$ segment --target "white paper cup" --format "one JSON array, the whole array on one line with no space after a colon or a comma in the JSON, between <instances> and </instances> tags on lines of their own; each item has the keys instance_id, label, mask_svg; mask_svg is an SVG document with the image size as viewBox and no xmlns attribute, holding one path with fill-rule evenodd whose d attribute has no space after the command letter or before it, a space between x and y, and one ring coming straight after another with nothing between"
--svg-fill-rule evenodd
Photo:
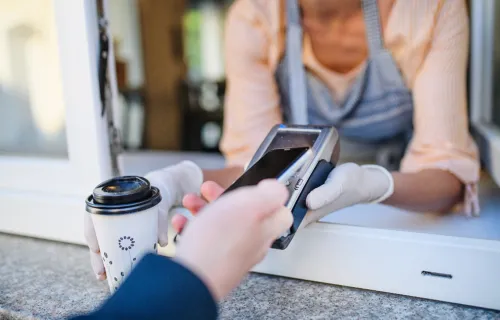
<instances>
[{"instance_id":1,"label":"white paper cup","mask_svg":"<svg viewBox=\"0 0 500 320\"><path fill-rule=\"evenodd\" d=\"M145 178L129 176L115 178L107 181L96 187L92 195L87 198L86 205L87 211L91 213L93 223L106 272L109 288L112 293L120 286L132 269L147 252L157 252L158 227L158 205L161 200L161 196L158 189L151 186Z\"/></svg>"}]
</instances>

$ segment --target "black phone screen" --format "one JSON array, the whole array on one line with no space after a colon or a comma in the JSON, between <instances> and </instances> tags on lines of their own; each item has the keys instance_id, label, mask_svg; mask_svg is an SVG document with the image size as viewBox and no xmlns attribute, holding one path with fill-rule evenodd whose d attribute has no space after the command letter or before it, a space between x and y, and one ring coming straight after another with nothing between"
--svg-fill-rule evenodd
<instances>
[{"instance_id":1,"label":"black phone screen","mask_svg":"<svg viewBox=\"0 0 500 320\"><path fill-rule=\"evenodd\" d=\"M225 193L243 186L255 185L265 179L269 179L278 178L282 173L305 153L309 149L306 147L302 148L280 149L272 150L268 152L250 168L228 188L226 189Z\"/></svg>"}]
</instances>

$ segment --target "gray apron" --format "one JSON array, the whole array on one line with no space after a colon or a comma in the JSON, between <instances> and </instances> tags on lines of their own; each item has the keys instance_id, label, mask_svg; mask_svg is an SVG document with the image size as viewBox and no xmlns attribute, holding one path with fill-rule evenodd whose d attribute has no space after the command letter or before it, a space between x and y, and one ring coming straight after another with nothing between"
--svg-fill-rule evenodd
<instances>
[{"instance_id":1,"label":"gray apron","mask_svg":"<svg viewBox=\"0 0 500 320\"><path fill-rule=\"evenodd\" d=\"M275 76L280 92L282 113L285 122L295 124L334 125L341 135L341 161L373 161L390 169L397 169L412 132L413 103L411 92L406 86L398 68L389 50L385 48L383 41L377 0L362 0L369 52L368 60L357 76L351 89L341 103L336 103L329 89L317 76L305 69L302 60L302 49L303 34L298 4L298 0L286 0L287 18L286 48L284 56L277 68Z\"/></svg>"}]
</instances>

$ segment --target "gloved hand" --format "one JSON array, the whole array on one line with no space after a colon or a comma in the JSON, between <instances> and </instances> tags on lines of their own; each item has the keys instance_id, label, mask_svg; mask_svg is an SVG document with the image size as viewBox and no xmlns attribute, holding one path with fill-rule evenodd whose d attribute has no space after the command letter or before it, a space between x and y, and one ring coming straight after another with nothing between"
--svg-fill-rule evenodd
<instances>
[{"instance_id":1,"label":"gloved hand","mask_svg":"<svg viewBox=\"0 0 500 320\"><path fill-rule=\"evenodd\" d=\"M310 192L306 200L306 204L310 210L305 217L301 224L301 228L319 220L325 216L333 212L356 204L379 203L390 197L394 191L394 183L392 175L383 167L376 165L364 165L360 166L354 163L346 163L338 166L330 173L324 185L321 186Z\"/></svg>"},{"instance_id":2,"label":"gloved hand","mask_svg":"<svg viewBox=\"0 0 500 320\"><path fill-rule=\"evenodd\" d=\"M168 216L170 209L175 206L181 205L184 195L192 193L199 193L201 185L203 181L203 174L200 168L192 162L188 161L183 161L181 163L148 173L145 178L149 180L150 184L158 188L163 200L159 203L158 224L158 242L160 246L165 246L168 242L168 225L169 221ZM105 269L101 258L98 243L90 213L86 213L84 223L84 232L87 244L90 250L90 258L92 267L97 279L102 280L106 279Z\"/></svg>"}]
</instances>

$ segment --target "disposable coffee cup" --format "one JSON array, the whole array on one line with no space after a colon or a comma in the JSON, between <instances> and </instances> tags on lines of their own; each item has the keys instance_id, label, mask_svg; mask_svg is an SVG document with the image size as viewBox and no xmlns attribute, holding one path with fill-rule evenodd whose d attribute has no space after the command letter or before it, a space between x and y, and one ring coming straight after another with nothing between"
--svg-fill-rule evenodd
<instances>
[{"instance_id":1,"label":"disposable coffee cup","mask_svg":"<svg viewBox=\"0 0 500 320\"><path fill-rule=\"evenodd\" d=\"M124 176L111 179L100 184L94 189L92 194L86 200L86 209L91 215L100 249L100 253L104 264L110 291L114 292L122 283L133 268L147 252L157 253L158 225L158 205L162 199L159 190L151 185L147 179L135 176Z\"/></svg>"}]
</instances>

